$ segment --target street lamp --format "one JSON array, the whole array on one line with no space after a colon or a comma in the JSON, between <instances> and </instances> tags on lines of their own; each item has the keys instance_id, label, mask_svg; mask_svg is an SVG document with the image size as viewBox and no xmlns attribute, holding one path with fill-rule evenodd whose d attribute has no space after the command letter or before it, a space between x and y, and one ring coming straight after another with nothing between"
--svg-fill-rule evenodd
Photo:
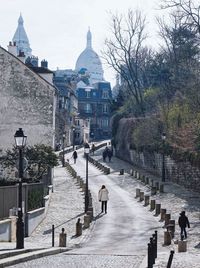
<instances>
[{"instance_id":1,"label":"street lamp","mask_svg":"<svg viewBox=\"0 0 200 268\"><path fill-rule=\"evenodd\" d=\"M75 142L75 128L71 129L73 130L73 138L72 136L73 140L73 150L74 152Z\"/></svg>"},{"instance_id":2,"label":"street lamp","mask_svg":"<svg viewBox=\"0 0 200 268\"><path fill-rule=\"evenodd\" d=\"M19 130L17 130L14 136L15 142L17 147L19 151L19 165L18 169L19 177L18 199L18 217L16 225L16 248L19 249L23 249L24 247L24 224L23 219L22 200L22 189L23 169L23 160L22 151L26 144L27 135L26 137L24 134L22 128L19 128Z\"/></svg>"},{"instance_id":3,"label":"street lamp","mask_svg":"<svg viewBox=\"0 0 200 268\"><path fill-rule=\"evenodd\" d=\"M161 137L162 139L162 146L163 150L162 157L162 182L165 182L165 145L166 135L164 132Z\"/></svg>"},{"instance_id":4,"label":"street lamp","mask_svg":"<svg viewBox=\"0 0 200 268\"><path fill-rule=\"evenodd\" d=\"M62 137L63 139L62 144L63 142L63 151L62 164L63 168L65 165L65 149L64 151L65 147L65 138L66 136L64 132Z\"/></svg>"},{"instance_id":5,"label":"street lamp","mask_svg":"<svg viewBox=\"0 0 200 268\"><path fill-rule=\"evenodd\" d=\"M88 143L86 143L84 147L84 152L86 159L86 182L85 197L85 214L88 210L89 205L89 201L88 186L88 156L90 151L90 147Z\"/></svg>"}]
</instances>

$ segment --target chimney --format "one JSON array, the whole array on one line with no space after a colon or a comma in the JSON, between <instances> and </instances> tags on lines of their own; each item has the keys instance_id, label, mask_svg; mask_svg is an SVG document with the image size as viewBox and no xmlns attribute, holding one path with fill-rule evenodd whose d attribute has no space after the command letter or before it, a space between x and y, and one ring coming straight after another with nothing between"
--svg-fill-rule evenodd
<instances>
[{"instance_id":1,"label":"chimney","mask_svg":"<svg viewBox=\"0 0 200 268\"><path fill-rule=\"evenodd\" d=\"M48 63L45 59L41 61L41 67L46 68L48 68Z\"/></svg>"},{"instance_id":2,"label":"chimney","mask_svg":"<svg viewBox=\"0 0 200 268\"><path fill-rule=\"evenodd\" d=\"M24 64L25 62L25 56L24 52L20 50L18 56L17 56L19 60L21 60Z\"/></svg>"},{"instance_id":3,"label":"chimney","mask_svg":"<svg viewBox=\"0 0 200 268\"><path fill-rule=\"evenodd\" d=\"M12 45L12 43L10 40L8 47L8 52L15 56L17 56L17 48L16 43L15 41Z\"/></svg>"}]
</instances>

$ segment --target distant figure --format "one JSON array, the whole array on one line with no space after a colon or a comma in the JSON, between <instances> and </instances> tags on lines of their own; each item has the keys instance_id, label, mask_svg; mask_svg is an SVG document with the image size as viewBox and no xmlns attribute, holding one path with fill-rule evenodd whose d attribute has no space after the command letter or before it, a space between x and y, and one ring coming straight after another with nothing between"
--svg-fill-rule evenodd
<instances>
[{"instance_id":1,"label":"distant figure","mask_svg":"<svg viewBox=\"0 0 200 268\"><path fill-rule=\"evenodd\" d=\"M107 202L109 199L108 195L109 193L105 186L106 185L102 185L102 186L98 193L98 198L101 203L101 213L105 212L106 215L107 212Z\"/></svg>"},{"instance_id":2,"label":"distant figure","mask_svg":"<svg viewBox=\"0 0 200 268\"><path fill-rule=\"evenodd\" d=\"M111 149L108 149L107 154L109 161L110 163L111 161L111 159L113 155L113 153Z\"/></svg>"},{"instance_id":3,"label":"distant figure","mask_svg":"<svg viewBox=\"0 0 200 268\"><path fill-rule=\"evenodd\" d=\"M94 156L95 148L95 144L92 144L92 153Z\"/></svg>"},{"instance_id":4,"label":"distant figure","mask_svg":"<svg viewBox=\"0 0 200 268\"><path fill-rule=\"evenodd\" d=\"M72 157L73 155L74 163L75 165L76 161L76 160L78 156L76 151L74 151Z\"/></svg>"},{"instance_id":5,"label":"distant figure","mask_svg":"<svg viewBox=\"0 0 200 268\"><path fill-rule=\"evenodd\" d=\"M182 211L180 214L180 216L178 220L179 227L181 228L181 234L180 232L181 238L182 241L184 238L184 236L186 240L187 238L187 236L186 227L190 228L190 224L188 218L185 214L185 211Z\"/></svg>"},{"instance_id":6,"label":"distant figure","mask_svg":"<svg viewBox=\"0 0 200 268\"><path fill-rule=\"evenodd\" d=\"M102 154L103 158L104 163L105 162L108 155L108 152L109 150L107 146L106 147L103 152Z\"/></svg>"}]
</instances>

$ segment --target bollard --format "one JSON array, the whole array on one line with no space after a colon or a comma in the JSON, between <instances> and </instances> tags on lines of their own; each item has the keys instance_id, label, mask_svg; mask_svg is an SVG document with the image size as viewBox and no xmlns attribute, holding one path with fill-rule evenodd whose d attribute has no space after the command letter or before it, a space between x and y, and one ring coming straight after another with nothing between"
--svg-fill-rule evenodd
<instances>
[{"instance_id":1,"label":"bollard","mask_svg":"<svg viewBox=\"0 0 200 268\"><path fill-rule=\"evenodd\" d=\"M156 230L154 235L153 233L153 236L155 244L155 258L157 258L157 243L158 237L157 232Z\"/></svg>"},{"instance_id":2,"label":"bollard","mask_svg":"<svg viewBox=\"0 0 200 268\"><path fill-rule=\"evenodd\" d=\"M59 236L59 247L66 247L66 236L67 238L65 231L64 233L65 229L63 228L62 227L62 231Z\"/></svg>"},{"instance_id":3,"label":"bollard","mask_svg":"<svg viewBox=\"0 0 200 268\"><path fill-rule=\"evenodd\" d=\"M176 225L170 224L169 224L165 227L167 227L167 231L170 232L172 238L174 238L175 226Z\"/></svg>"},{"instance_id":4,"label":"bollard","mask_svg":"<svg viewBox=\"0 0 200 268\"><path fill-rule=\"evenodd\" d=\"M141 177L139 172L137 172L137 179L140 179Z\"/></svg>"},{"instance_id":5,"label":"bollard","mask_svg":"<svg viewBox=\"0 0 200 268\"><path fill-rule=\"evenodd\" d=\"M170 245L171 243L171 237L170 232L166 231L164 233L164 245Z\"/></svg>"},{"instance_id":6,"label":"bollard","mask_svg":"<svg viewBox=\"0 0 200 268\"><path fill-rule=\"evenodd\" d=\"M108 175L109 173L110 175L110 168L106 167L104 167L104 173Z\"/></svg>"},{"instance_id":7,"label":"bollard","mask_svg":"<svg viewBox=\"0 0 200 268\"><path fill-rule=\"evenodd\" d=\"M142 202L144 199L144 192L142 192L140 191L139 201Z\"/></svg>"},{"instance_id":8,"label":"bollard","mask_svg":"<svg viewBox=\"0 0 200 268\"><path fill-rule=\"evenodd\" d=\"M145 177L145 184L149 184L149 177Z\"/></svg>"},{"instance_id":9,"label":"bollard","mask_svg":"<svg viewBox=\"0 0 200 268\"><path fill-rule=\"evenodd\" d=\"M160 184L159 191L160 193L164 193L164 184Z\"/></svg>"},{"instance_id":10,"label":"bollard","mask_svg":"<svg viewBox=\"0 0 200 268\"><path fill-rule=\"evenodd\" d=\"M166 209L162 208L161 209L161 219L159 220L164 221L165 219Z\"/></svg>"},{"instance_id":11,"label":"bollard","mask_svg":"<svg viewBox=\"0 0 200 268\"><path fill-rule=\"evenodd\" d=\"M166 227L169 223L171 216L171 214L167 213L165 215L165 225Z\"/></svg>"},{"instance_id":12,"label":"bollard","mask_svg":"<svg viewBox=\"0 0 200 268\"><path fill-rule=\"evenodd\" d=\"M55 228L53 224L52 226L52 247L54 247L55 237Z\"/></svg>"},{"instance_id":13,"label":"bollard","mask_svg":"<svg viewBox=\"0 0 200 268\"><path fill-rule=\"evenodd\" d=\"M155 245L153 237L150 238L150 243L152 247L152 264L155 264Z\"/></svg>"},{"instance_id":14,"label":"bollard","mask_svg":"<svg viewBox=\"0 0 200 268\"><path fill-rule=\"evenodd\" d=\"M137 178L137 171L134 171L134 178Z\"/></svg>"},{"instance_id":15,"label":"bollard","mask_svg":"<svg viewBox=\"0 0 200 268\"><path fill-rule=\"evenodd\" d=\"M149 195L145 195L144 198L144 202L145 202L144 206L148 206L149 204L150 196Z\"/></svg>"},{"instance_id":16,"label":"bollard","mask_svg":"<svg viewBox=\"0 0 200 268\"><path fill-rule=\"evenodd\" d=\"M159 190L159 182L155 182L156 191L157 190Z\"/></svg>"},{"instance_id":17,"label":"bollard","mask_svg":"<svg viewBox=\"0 0 200 268\"><path fill-rule=\"evenodd\" d=\"M168 258L167 268L171 268L172 261L173 259L174 252L172 249L170 252L169 260Z\"/></svg>"},{"instance_id":18,"label":"bollard","mask_svg":"<svg viewBox=\"0 0 200 268\"><path fill-rule=\"evenodd\" d=\"M77 178L77 183L80 184L80 178L81 180L80 176L77 176L76 180Z\"/></svg>"},{"instance_id":19,"label":"bollard","mask_svg":"<svg viewBox=\"0 0 200 268\"><path fill-rule=\"evenodd\" d=\"M80 180L80 188L84 187L83 186L83 182L84 184L82 177Z\"/></svg>"},{"instance_id":20,"label":"bollard","mask_svg":"<svg viewBox=\"0 0 200 268\"><path fill-rule=\"evenodd\" d=\"M90 216L89 215L85 215L84 218L84 226L85 228L89 228L90 224Z\"/></svg>"},{"instance_id":21,"label":"bollard","mask_svg":"<svg viewBox=\"0 0 200 268\"><path fill-rule=\"evenodd\" d=\"M156 195L156 187L152 186L151 189L151 195Z\"/></svg>"},{"instance_id":22,"label":"bollard","mask_svg":"<svg viewBox=\"0 0 200 268\"><path fill-rule=\"evenodd\" d=\"M133 170L131 169L130 171L130 175L133 176Z\"/></svg>"},{"instance_id":23,"label":"bollard","mask_svg":"<svg viewBox=\"0 0 200 268\"><path fill-rule=\"evenodd\" d=\"M120 175L124 175L124 169L120 169Z\"/></svg>"},{"instance_id":24,"label":"bollard","mask_svg":"<svg viewBox=\"0 0 200 268\"><path fill-rule=\"evenodd\" d=\"M138 188L136 188L136 198L139 197L140 197L140 189Z\"/></svg>"},{"instance_id":25,"label":"bollard","mask_svg":"<svg viewBox=\"0 0 200 268\"><path fill-rule=\"evenodd\" d=\"M181 239L179 242L178 240L178 252L186 252L187 250L187 241L185 240L182 241Z\"/></svg>"},{"instance_id":26,"label":"bollard","mask_svg":"<svg viewBox=\"0 0 200 268\"><path fill-rule=\"evenodd\" d=\"M150 184L151 187L154 187L154 181L155 180L151 179Z\"/></svg>"},{"instance_id":27,"label":"bollard","mask_svg":"<svg viewBox=\"0 0 200 268\"><path fill-rule=\"evenodd\" d=\"M84 192L85 194L86 190L86 186L85 181L82 185L82 192Z\"/></svg>"},{"instance_id":28,"label":"bollard","mask_svg":"<svg viewBox=\"0 0 200 268\"><path fill-rule=\"evenodd\" d=\"M160 203L156 203L155 211L155 215L159 215L160 214L161 204Z\"/></svg>"},{"instance_id":29,"label":"bollard","mask_svg":"<svg viewBox=\"0 0 200 268\"><path fill-rule=\"evenodd\" d=\"M153 264L152 253L152 244L150 243L148 243L148 254L147 263L148 261L147 266L148 264L147 268L153 268Z\"/></svg>"},{"instance_id":30,"label":"bollard","mask_svg":"<svg viewBox=\"0 0 200 268\"><path fill-rule=\"evenodd\" d=\"M80 218L78 218L76 225L76 236L78 236L82 235L82 223L80 222Z\"/></svg>"},{"instance_id":31,"label":"bollard","mask_svg":"<svg viewBox=\"0 0 200 268\"><path fill-rule=\"evenodd\" d=\"M144 184L145 182L145 177L146 176L142 175L142 179L141 179Z\"/></svg>"},{"instance_id":32,"label":"bollard","mask_svg":"<svg viewBox=\"0 0 200 268\"><path fill-rule=\"evenodd\" d=\"M155 208L155 200L153 199L151 199L150 204L150 209L152 212Z\"/></svg>"}]
</instances>

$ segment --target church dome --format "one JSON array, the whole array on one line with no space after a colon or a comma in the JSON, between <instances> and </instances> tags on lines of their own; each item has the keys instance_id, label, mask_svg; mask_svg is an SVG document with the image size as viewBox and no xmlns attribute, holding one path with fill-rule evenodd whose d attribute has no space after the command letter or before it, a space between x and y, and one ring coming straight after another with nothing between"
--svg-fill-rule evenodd
<instances>
[{"instance_id":1,"label":"church dome","mask_svg":"<svg viewBox=\"0 0 200 268\"><path fill-rule=\"evenodd\" d=\"M92 36L90 30L89 30L87 34L87 43L86 48L79 56L76 63L76 68L75 66L76 71L80 71L82 68L86 68L90 76L90 82L91 84L104 80L103 75L103 70L101 61L98 55L92 48Z\"/></svg>"}]
</instances>

